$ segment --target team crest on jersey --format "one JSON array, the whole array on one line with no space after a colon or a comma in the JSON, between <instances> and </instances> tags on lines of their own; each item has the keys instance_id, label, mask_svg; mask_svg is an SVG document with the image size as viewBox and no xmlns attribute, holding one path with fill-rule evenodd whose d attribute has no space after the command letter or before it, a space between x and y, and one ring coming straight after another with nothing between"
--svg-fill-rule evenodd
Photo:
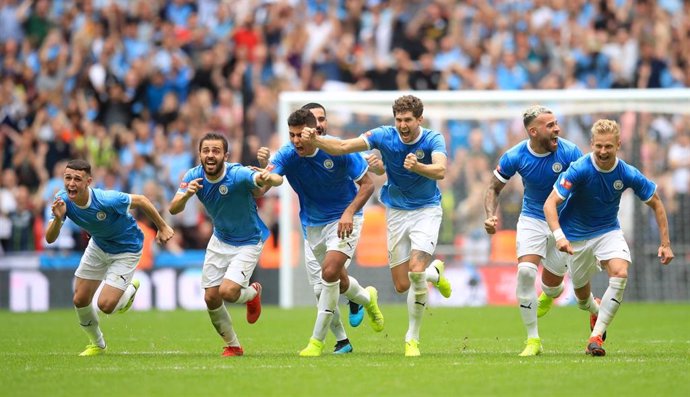
<instances>
[{"instance_id":1,"label":"team crest on jersey","mask_svg":"<svg viewBox=\"0 0 690 397\"><path fill-rule=\"evenodd\" d=\"M331 159L327 159L323 162L323 166L327 169L332 169L334 165L333 161Z\"/></svg>"},{"instance_id":2,"label":"team crest on jersey","mask_svg":"<svg viewBox=\"0 0 690 397\"><path fill-rule=\"evenodd\" d=\"M96 217L99 221L102 221L106 219L106 213L102 211L98 211L100 212L97 212Z\"/></svg>"},{"instance_id":3,"label":"team crest on jersey","mask_svg":"<svg viewBox=\"0 0 690 397\"><path fill-rule=\"evenodd\" d=\"M422 149L418 149L417 151L416 149L415 155L419 161L425 157L425 154L423 150Z\"/></svg>"},{"instance_id":4,"label":"team crest on jersey","mask_svg":"<svg viewBox=\"0 0 690 397\"><path fill-rule=\"evenodd\" d=\"M615 180L613 184L613 188L616 190L622 190L624 186L623 182L620 180Z\"/></svg>"},{"instance_id":5,"label":"team crest on jersey","mask_svg":"<svg viewBox=\"0 0 690 397\"><path fill-rule=\"evenodd\" d=\"M559 173L563 170L563 166L561 163L557 162L555 162L552 166L552 171L555 173Z\"/></svg>"},{"instance_id":6,"label":"team crest on jersey","mask_svg":"<svg viewBox=\"0 0 690 397\"><path fill-rule=\"evenodd\" d=\"M221 195L226 195L228 192L228 187L226 185L222 185L219 187L219 191Z\"/></svg>"}]
</instances>

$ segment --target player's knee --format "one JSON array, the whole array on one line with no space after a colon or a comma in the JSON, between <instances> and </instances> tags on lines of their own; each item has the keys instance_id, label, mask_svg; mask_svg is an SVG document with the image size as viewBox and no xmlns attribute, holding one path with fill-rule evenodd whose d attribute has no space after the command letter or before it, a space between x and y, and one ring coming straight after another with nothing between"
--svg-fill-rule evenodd
<instances>
[{"instance_id":1,"label":"player's knee","mask_svg":"<svg viewBox=\"0 0 690 397\"><path fill-rule=\"evenodd\" d=\"M219 307L222 303L222 300L219 294L217 289L207 289L205 292L204 296L204 300L208 309L215 309Z\"/></svg>"},{"instance_id":2,"label":"player's knee","mask_svg":"<svg viewBox=\"0 0 690 397\"><path fill-rule=\"evenodd\" d=\"M609 277L612 278L623 278L627 279L628 275L628 273L627 268L618 268L620 269L611 270L609 273Z\"/></svg>"},{"instance_id":3,"label":"player's knee","mask_svg":"<svg viewBox=\"0 0 690 397\"><path fill-rule=\"evenodd\" d=\"M231 285L221 285L219 289L219 293L221 298L226 301L231 302L236 302L240 295L241 287L237 284L233 284Z\"/></svg>"},{"instance_id":4,"label":"player's knee","mask_svg":"<svg viewBox=\"0 0 690 397\"><path fill-rule=\"evenodd\" d=\"M407 280L394 280L394 287L396 292L400 294L404 293L408 291L410 287L410 283L408 278Z\"/></svg>"},{"instance_id":5,"label":"player's knee","mask_svg":"<svg viewBox=\"0 0 690 397\"><path fill-rule=\"evenodd\" d=\"M518 265L517 276L516 297L520 300L531 299L535 293L535 284L537 273L536 265L529 263L521 263Z\"/></svg>"},{"instance_id":6,"label":"player's knee","mask_svg":"<svg viewBox=\"0 0 690 397\"><path fill-rule=\"evenodd\" d=\"M322 269L322 279L328 282L335 282L340 280L340 269L334 266L327 266Z\"/></svg>"},{"instance_id":7,"label":"player's knee","mask_svg":"<svg viewBox=\"0 0 690 397\"><path fill-rule=\"evenodd\" d=\"M77 294L75 294L73 298L73 303L75 307L80 308L88 306L90 304L91 298Z\"/></svg>"},{"instance_id":8,"label":"player's knee","mask_svg":"<svg viewBox=\"0 0 690 397\"><path fill-rule=\"evenodd\" d=\"M111 314L114 310L118 302L114 301L110 301L108 300L104 301L100 301L99 299L98 306L99 308L103 313L107 314Z\"/></svg>"}]
</instances>

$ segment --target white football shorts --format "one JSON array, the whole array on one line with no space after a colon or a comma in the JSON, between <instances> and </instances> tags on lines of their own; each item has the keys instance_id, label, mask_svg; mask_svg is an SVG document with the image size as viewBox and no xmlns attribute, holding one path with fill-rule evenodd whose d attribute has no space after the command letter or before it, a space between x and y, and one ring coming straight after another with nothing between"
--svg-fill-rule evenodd
<instances>
[{"instance_id":1,"label":"white football shorts","mask_svg":"<svg viewBox=\"0 0 690 397\"><path fill-rule=\"evenodd\" d=\"M389 261L389 267L394 267L410 259L411 250L423 251L433 256L437 242L440 227L442 219L442 208L438 206L409 210L404 210L389 208L386 209L387 226L387 241Z\"/></svg>"},{"instance_id":2,"label":"white football shorts","mask_svg":"<svg viewBox=\"0 0 690 397\"><path fill-rule=\"evenodd\" d=\"M521 215L517 223L516 250L517 258L527 255L537 255L541 257L543 266L550 272L555 275L562 276L566 275L568 262L567 254L557 250L555 244L555 240L546 222L547 221Z\"/></svg>"},{"instance_id":3,"label":"white football shorts","mask_svg":"<svg viewBox=\"0 0 690 397\"><path fill-rule=\"evenodd\" d=\"M361 234L363 220L363 216L353 216L353 230L350 236L344 239L339 238L337 234L338 228L338 221L322 226L307 227L307 237L305 241L305 263L310 285L315 285L321 283L321 265L325 258L327 251L340 251L349 257L345 264L346 269L348 267L354 254L355 249Z\"/></svg>"},{"instance_id":4,"label":"white football shorts","mask_svg":"<svg viewBox=\"0 0 690 397\"><path fill-rule=\"evenodd\" d=\"M78 267L75 272L75 276L87 280L104 280L106 284L124 291L131 282L138 263L142 255L142 251L135 253L110 254L105 252L91 239L88 244L81 259Z\"/></svg>"},{"instance_id":5,"label":"white football shorts","mask_svg":"<svg viewBox=\"0 0 690 397\"><path fill-rule=\"evenodd\" d=\"M210 238L206 252L202 272L202 279L201 284L202 288L218 287L224 278L232 281L246 288L252 275L260 256L264 243L261 241L255 245L235 246L223 242L214 235Z\"/></svg>"},{"instance_id":6,"label":"white football shorts","mask_svg":"<svg viewBox=\"0 0 690 397\"><path fill-rule=\"evenodd\" d=\"M573 249L574 253L569 259L571 273L573 285L575 289L585 286L591 279L596 272L601 270L600 262L603 261L616 258L623 259L631 264L631 259L630 250L624 237L622 230L618 229L588 240L576 241L571 241L571 245Z\"/></svg>"}]
</instances>

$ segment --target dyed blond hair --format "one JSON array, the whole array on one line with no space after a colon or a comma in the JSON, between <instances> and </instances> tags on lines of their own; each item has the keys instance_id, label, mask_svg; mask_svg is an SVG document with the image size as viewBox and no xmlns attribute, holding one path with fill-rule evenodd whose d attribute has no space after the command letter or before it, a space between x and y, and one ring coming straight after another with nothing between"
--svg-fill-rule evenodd
<instances>
[{"instance_id":1,"label":"dyed blond hair","mask_svg":"<svg viewBox=\"0 0 690 397\"><path fill-rule=\"evenodd\" d=\"M540 115L545 113L550 114L554 114L550 109L545 107L541 105L532 105L523 112L523 124L526 130L528 130L531 123Z\"/></svg>"},{"instance_id":2,"label":"dyed blond hair","mask_svg":"<svg viewBox=\"0 0 690 397\"><path fill-rule=\"evenodd\" d=\"M620 129L616 121L605 119L601 119L596 121L592 127L591 130L592 139L596 135L614 134L617 140L620 140Z\"/></svg>"}]
</instances>

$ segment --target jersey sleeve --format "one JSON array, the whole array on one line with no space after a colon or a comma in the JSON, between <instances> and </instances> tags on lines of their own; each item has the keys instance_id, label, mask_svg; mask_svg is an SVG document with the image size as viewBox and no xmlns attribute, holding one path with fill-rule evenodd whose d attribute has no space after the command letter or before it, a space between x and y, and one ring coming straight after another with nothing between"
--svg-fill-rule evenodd
<instances>
[{"instance_id":1,"label":"jersey sleeve","mask_svg":"<svg viewBox=\"0 0 690 397\"><path fill-rule=\"evenodd\" d=\"M383 138L386 132L386 129L382 127L378 127L364 133L359 136L364 139L367 144L369 149L379 149Z\"/></svg>"},{"instance_id":2,"label":"jersey sleeve","mask_svg":"<svg viewBox=\"0 0 690 397\"><path fill-rule=\"evenodd\" d=\"M494 171L494 175L503 183L507 183L510 178L517 172L517 167L514 160L514 156L512 155L512 151L508 151L501 156L499 160L498 164Z\"/></svg>"},{"instance_id":3,"label":"jersey sleeve","mask_svg":"<svg viewBox=\"0 0 690 397\"><path fill-rule=\"evenodd\" d=\"M569 197L572 192L575 185L579 183L582 178L582 173L577 166L571 165L566 171L560 174L554 185L554 188L559 197L563 200L565 200Z\"/></svg>"},{"instance_id":4,"label":"jersey sleeve","mask_svg":"<svg viewBox=\"0 0 690 397\"><path fill-rule=\"evenodd\" d=\"M257 172L247 167L242 166L237 169L237 173L236 175L238 182L242 183L248 186L249 189L253 189L257 187L254 176Z\"/></svg>"},{"instance_id":5,"label":"jersey sleeve","mask_svg":"<svg viewBox=\"0 0 690 397\"><path fill-rule=\"evenodd\" d=\"M284 176L286 171L286 156L284 150L279 150L273 154L269 160L269 165L268 163L267 169L271 172L279 175Z\"/></svg>"},{"instance_id":6,"label":"jersey sleeve","mask_svg":"<svg viewBox=\"0 0 690 397\"><path fill-rule=\"evenodd\" d=\"M441 134L439 133L440 134L435 134L432 140L431 141L431 151L432 155L435 153L441 153L447 156L447 153L445 140Z\"/></svg>"},{"instance_id":7,"label":"jersey sleeve","mask_svg":"<svg viewBox=\"0 0 690 397\"><path fill-rule=\"evenodd\" d=\"M352 180L357 181L367 172L368 168L368 164L361 154L357 153L352 153L347 155L347 170L348 174Z\"/></svg>"},{"instance_id":8,"label":"jersey sleeve","mask_svg":"<svg viewBox=\"0 0 690 397\"><path fill-rule=\"evenodd\" d=\"M178 187L176 194L183 194L186 192L188 185L194 179L194 169L191 169L187 171L183 177L181 182Z\"/></svg>"},{"instance_id":9,"label":"jersey sleeve","mask_svg":"<svg viewBox=\"0 0 690 397\"><path fill-rule=\"evenodd\" d=\"M636 195L644 202L649 201L653 196L656 191L657 185L646 177L637 169L633 167L628 165L626 175L629 179L628 184L633 190Z\"/></svg>"},{"instance_id":10,"label":"jersey sleeve","mask_svg":"<svg viewBox=\"0 0 690 397\"><path fill-rule=\"evenodd\" d=\"M131 197L129 194L117 191L104 191L103 194L105 199L105 203L112 208L116 212L120 214L125 214L129 211L131 203Z\"/></svg>"}]
</instances>

